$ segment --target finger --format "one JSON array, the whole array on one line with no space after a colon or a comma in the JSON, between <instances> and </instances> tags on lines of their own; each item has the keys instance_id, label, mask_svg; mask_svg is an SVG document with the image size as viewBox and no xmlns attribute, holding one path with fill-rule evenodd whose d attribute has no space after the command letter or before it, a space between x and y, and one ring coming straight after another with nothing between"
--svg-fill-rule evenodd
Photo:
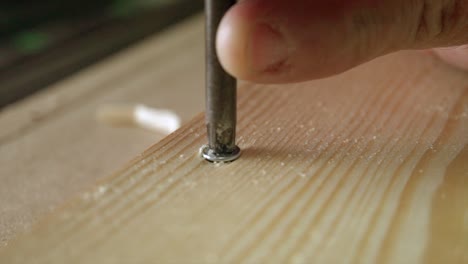
<instances>
[{"instance_id":1,"label":"finger","mask_svg":"<svg viewBox=\"0 0 468 264\"><path fill-rule=\"evenodd\" d=\"M468 35L465 31L468 27L468 0L417 0L413 1L401 0L378 1L374 0L335 0L327 1L311 0L307 1L293 0L289 1L279 0L244 0L232 8L226 15L220 25L217 38L217 50L221 63L228 72L241 79L264 83L274 83L295 82L324 77L342 72L356 65L387 53L401 49L415 49L446 45L457 45L468 41Z\"/></svg>"},{"instance_id":2,"label":"finger","mask_svg":"<svg viewBox=\"0 0 468 264\"><path fill-rule=\"evenodd\" d=\"M464 70L468 70L468 44L463 46L448 48L443 48L435 49L434 52L442 59L450 64L451 64L459 68Z\"/></svg>"}]
</instances>

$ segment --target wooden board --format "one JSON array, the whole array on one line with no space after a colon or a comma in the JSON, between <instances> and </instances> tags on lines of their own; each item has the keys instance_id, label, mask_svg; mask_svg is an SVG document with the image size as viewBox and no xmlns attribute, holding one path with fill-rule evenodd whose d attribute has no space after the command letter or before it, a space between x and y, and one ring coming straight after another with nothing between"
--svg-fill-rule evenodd
<instances>
[{"instance_id":1,"label":"wooden board","mask_svg":"<svg viewBox=\"0 0 468 264\"><path fill-rule=\"evenodd\" d=\"M100 106L108 104L131 104L142 103L152 107L170 109L179 115L185 123L203 110L204 90L203 49L204 51L203 30L200 23L202 18L197 16L159 35L154 36L98 64L88 68L61 82L39 93L0 112L0 247L4 246L12 237L30 227L35 221L84 190L93 186L97 179L108 176L124 164L166 135L147 131L140 128L124 127L114 128L96 121L96 111ZM181 72L185 72L184 78L176 78Z\"/></svg>"},{"instance_id":2,"label":"wooden board","mask_svg":"<svg viewBox=\"0 0 468 264\"><path fill-rule=\"evenodd\" d=\"M242 84L239 101L239 145L243 151L241 158L234 163L222 165L211 164L197 157L197 149L206 142L204 121L201 115L139 156L122 170L79 197L46 219L30 233L18 239L0 253L0 263L468 263L468 79L468 75L447 66L427 54L415 52L402 52L376 60L336 77L300 84L273 86ZM183 43L189 48L191 42Z\"/></svg>"}]
</instances>

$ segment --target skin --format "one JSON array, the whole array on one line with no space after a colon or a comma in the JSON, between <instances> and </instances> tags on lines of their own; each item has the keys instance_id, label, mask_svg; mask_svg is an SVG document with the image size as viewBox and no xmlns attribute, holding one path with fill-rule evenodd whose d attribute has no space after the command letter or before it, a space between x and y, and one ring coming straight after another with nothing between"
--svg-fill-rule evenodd
<instances>
[{"instance_id":1,"label":"skin","mask_svg":"<svg viewBox=\"0 0 468 264\"><path fill-rule=\"evenodd\" d=\"M468 43L468 1L464 0L291 0L243 0L230 9L221 22L217 37L217 51L221 64L231 74L240 79L261 83L281 83L298 82L325 77L340 73L360 64L386 54L405 49L430 49L440 58L457 67L468 70L468 46L462 46Z\"/></svg>"}]
</instances>

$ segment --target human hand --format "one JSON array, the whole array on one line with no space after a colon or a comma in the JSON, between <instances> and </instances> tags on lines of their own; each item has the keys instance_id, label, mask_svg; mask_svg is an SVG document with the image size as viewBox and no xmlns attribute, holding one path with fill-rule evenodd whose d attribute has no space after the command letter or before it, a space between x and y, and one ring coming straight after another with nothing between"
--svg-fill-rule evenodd
<instances>
[{"instance_id":1,"label":"human hand","mask_svg":"<svg viewBox=\"0 0 468 264\"><path fill-rule=\"evenodd\" d=\"M404 49L424 49L462 45L468 43L468 1L463 0L291 0L243 0L234 6L224 17L219 28L217 38L217 51L221 63L228 72L240 79L263 83L277 83L296 82L325 77L345 71L357 65L388 53ZM443 59L455 65L468 70L468 46L454 49L436 49L435 52Z\"/></svg>"}]
</instances>

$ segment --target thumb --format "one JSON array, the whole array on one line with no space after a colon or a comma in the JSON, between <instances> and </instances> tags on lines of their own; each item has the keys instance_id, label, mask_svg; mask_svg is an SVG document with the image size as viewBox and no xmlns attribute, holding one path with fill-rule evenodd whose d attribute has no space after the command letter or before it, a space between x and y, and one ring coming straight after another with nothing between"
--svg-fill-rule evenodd
<instances>
[{"instance_id":1,"label":"thumb","mask_svg":"<svg viewBox=\"0 0 468 264\"><path fill-rule=\"evenodd\" d=\"M220 61L227 71L238 78L263 83L273 83L296 82L325 77L342 72L352 67L381 55L401 49L420 49L434 47L459 45L468 42L468 0L417 0L413 1L401 0L331 0L327 1L311 0L244 0L233 7L222 20L217 34L217 50Z\"/></svg>"}]
</instances>

